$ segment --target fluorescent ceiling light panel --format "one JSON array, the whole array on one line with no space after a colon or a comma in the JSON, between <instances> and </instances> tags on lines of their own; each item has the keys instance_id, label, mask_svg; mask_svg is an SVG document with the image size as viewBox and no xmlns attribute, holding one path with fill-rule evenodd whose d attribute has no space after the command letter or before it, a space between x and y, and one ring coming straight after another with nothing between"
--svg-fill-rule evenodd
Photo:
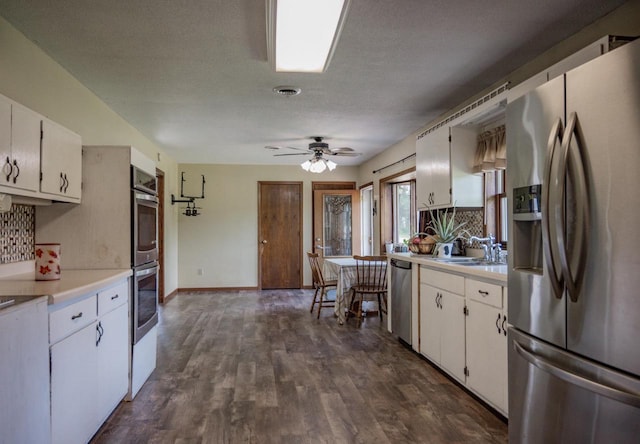
<instances>
[{"instance_id":1,"label":"fluorescent ceiling light panel","mask_svg":"<svg viewBox=\"0 0 640 444\"><path fill-rule=\"evenodd\" d=\"M312 72L319 73L325 71L333 54L348 8L350 0L268 0L268 11L267 36L270 61L277 72Z\"/></svg>"}]
</instances>

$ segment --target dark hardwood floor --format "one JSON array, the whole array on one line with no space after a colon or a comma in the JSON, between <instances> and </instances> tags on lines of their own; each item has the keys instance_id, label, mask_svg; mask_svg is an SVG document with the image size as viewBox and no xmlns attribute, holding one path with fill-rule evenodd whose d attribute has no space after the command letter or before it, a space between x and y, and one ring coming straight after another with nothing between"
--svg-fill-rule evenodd
<instances>
[{"instance_id":1,"label":"dark hardwood floor","mask_svg":"<svg viewBox=\"0 0 640 444\"><path fill-rule=\"evenodd\" d=\"M341 326L333 316L332 309L324 309L319 320L308 312L313 292L305 290L279 291L246 291L180 294L161 309L157 368L133 402L121 404L93 439L94 443L496 443L507 441L507 425L417 355L403 346L382 327L378 318L366 319L358 329L353 321Z\"/></svg>"}]
</instances>

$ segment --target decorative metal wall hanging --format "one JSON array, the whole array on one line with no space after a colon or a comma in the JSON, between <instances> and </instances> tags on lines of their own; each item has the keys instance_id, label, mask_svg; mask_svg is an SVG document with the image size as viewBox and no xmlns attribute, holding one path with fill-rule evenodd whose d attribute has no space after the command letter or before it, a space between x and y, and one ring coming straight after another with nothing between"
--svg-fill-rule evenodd
<instances>
[{"instance_id":1,"label":"decorative metal wall hanging","mask_svg":"<svg viewBox=\"0 0 640 444\"><path fill-rule=\"evenodd\" d=\"M180 198L177 200L173 194L171 196L171 204L173 205L176 203L187 203L187 206L183 208L184 212L182 214L189 216L196 216L201 214L198 210L202 208L195 205L195 199L204 199L205 197L204 188L206 183L204 175L201 175L202 181L201 196L188 196L184 195L184 183L186 180L184 177L184 172L181 172Z\"/></svg>"}]
</instances>

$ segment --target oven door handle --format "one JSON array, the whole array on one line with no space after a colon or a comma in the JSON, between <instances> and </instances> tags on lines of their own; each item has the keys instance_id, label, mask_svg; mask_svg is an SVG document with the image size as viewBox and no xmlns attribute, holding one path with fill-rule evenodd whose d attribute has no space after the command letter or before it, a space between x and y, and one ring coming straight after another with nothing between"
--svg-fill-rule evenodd
<instances>
[{"instance_id":1,"label":"oven door handle","mask_svg":"<svg viewBox=\"0 0 640 444\"><path fill-rule=\"evenodd\" d=\"M149 275L155 273L157 273L158 269L158 265L153 267L141 270L136 271L135 274L136 277Z\"/></svg>"},{"instance_id":2,"label":"oven door handle","mask_svg":"<svg viewBox=\"0 0 640 444\"><path fill-rule=\"evenodd\" d=\"M159 203L157 196L141 193L135 193L135 199L140 201L144 201L156 203L156 204Z\"/></svg>"}]
</instances>

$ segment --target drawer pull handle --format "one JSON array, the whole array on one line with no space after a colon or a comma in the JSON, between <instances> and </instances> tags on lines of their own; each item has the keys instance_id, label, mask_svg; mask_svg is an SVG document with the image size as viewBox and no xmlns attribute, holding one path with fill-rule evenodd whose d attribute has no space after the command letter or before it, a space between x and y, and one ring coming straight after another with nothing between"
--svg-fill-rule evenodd
<instances>
[{"instance_id":1,"label":"drawer pull handle","mask_svg":"<svg viewBox=\"0 0 640 444\"><path fill-rule=\"evenodd\" d=\"M83 312L80 312L80 313L76 315L72 315L71 320L75 320L81 318L83 316Z\"/></svg>"},{"instance_id":2,"label":"drawer pull handle","mask_svg":"<svg viewBox=\"0 0 640 444\"><path fill-rule=\"evenodd\" d=\"M489 294L489 292L481 290L478 290L478 293L484 296L488 296Z\"/></svg>"},{"instance_id":3,"label":"drawer pull handle","mask_svg":"<svg viewBox=\"0 0 640 444\"><path fill-rule=\"evenodd\" d=\"M113 296L112 295L111 300L115 300L115 299L119 298L119 294L117 294Z\"/></svg>"}]
</instances>

